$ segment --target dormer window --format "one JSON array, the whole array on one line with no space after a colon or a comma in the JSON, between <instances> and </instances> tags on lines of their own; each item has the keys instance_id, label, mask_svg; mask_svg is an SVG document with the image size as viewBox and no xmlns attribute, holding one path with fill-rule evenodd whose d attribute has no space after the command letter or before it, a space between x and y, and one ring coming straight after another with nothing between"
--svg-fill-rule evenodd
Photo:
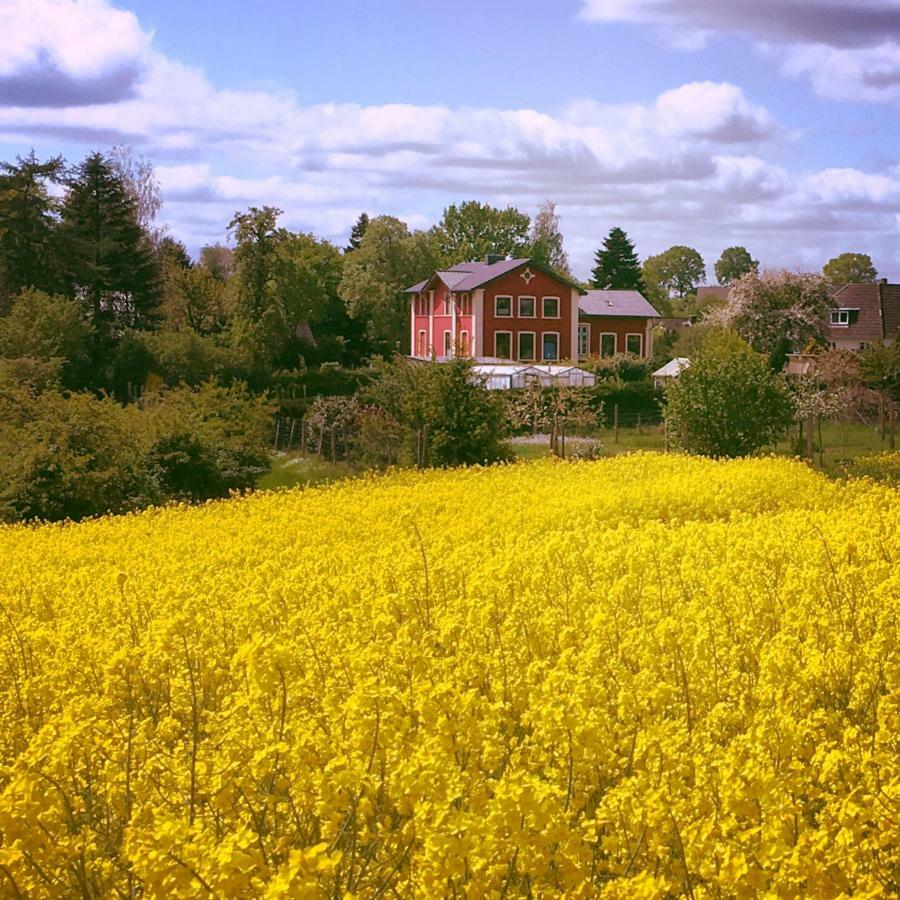
<instances>
[{"instance_id":1,"label":"dormer window","mask_svg":"<svg viewBox=\"0 0 900 900\"><path fill-rule=\"evenodd\" d=\"M836 310L832 310L830 316L830 324L833 326L848 326L850 323L850 309L838 309Z\"/></svg>"}]
</instances>

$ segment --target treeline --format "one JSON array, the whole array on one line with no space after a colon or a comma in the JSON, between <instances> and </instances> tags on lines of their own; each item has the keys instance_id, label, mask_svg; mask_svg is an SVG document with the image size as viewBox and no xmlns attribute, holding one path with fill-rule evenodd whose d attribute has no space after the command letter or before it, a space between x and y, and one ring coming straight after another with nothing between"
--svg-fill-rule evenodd
<instances>
[{"instance_id":1,"label":"treeline","mask_svg":"<svg viewBox=\"0 0 900 900\"><path fill-rule=\"evenodd\" d=\"M500 209L473 201L448 207L437 227L416 232L395 217L360 215L345 249L307 233L292 232L278 223L282 211L265 205L236 213L227 225L232 246L208 245L193 260L186 247L154 222L162 201L151 165L118 148L108 153L95 152L73 167L59 157L43 161L32 154L0 166L0 354L7 359L28 359L55 365L58 384L68 389L105 390L125 401L149 382L198 384L212 377L226 384L241 379L258 391L283 383L326 361L352 367L374 355L389 355L406 347L407 310L404 289L442 266L494 252L532 256L563 270L568 267L553 203L545 204L534 220L514 208Z\"/></svg>"},{"instance_id":2,"label":"treeline","mask_svg":"<svg viewBox=\"0 0 900 900\"><path fill-rule=\"evenodd\" d=\"M595 255L595 264L591 274L591 287L601 289L637 290L644 294L659 311L668 316L698 316L707 311L697 300L697 289L708 281L704 259L696 249L683 245L676 245L641 262L631 240L623 229L614 226ZM823 267L822 274L826 282L835 286L876 281L878 274L868 254L847 252L829 260ZM713 268L718 285L731 286L749 274L759 274L759 264L744 246L732 246L723 250Z\"/></svg>"}]
</instances>

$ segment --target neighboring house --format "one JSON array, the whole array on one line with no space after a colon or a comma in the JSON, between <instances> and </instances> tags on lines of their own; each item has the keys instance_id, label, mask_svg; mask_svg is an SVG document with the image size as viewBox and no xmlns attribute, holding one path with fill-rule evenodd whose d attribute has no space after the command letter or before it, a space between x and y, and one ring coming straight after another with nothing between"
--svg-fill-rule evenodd
<instances>
[{"instance_id":1,"label":"neighboring house","mask_svg":"<svg viewBox=\"0 0 900 900\"><path fill-rule=\"evenodd\" d=\"M676 357L652 373L653 386L658 389L665 388L670 382L679 377L682 371L691 365L690 359L682 357Z\"/></svg>"},{"instance_id":2,"label":"neighboring house","mask_svg":"<svg viewBox=\"0 0 900 900\"><path fill-rule=\"evenodd\" d=\"M410 295L411 356L419 359L464 356L486 363L549 363L625 351L646 357L652 350L651 323L659 314L636 292L600 291L587 292L574 282L530 260L490 256L484 261L462 263L434 275L407 290Z\"/></svg>"},{"instance_id":3,"label":"neighboring house","mask_svg":"<svg viewBox=\"0 0 900 900\"><path fill-rule=\"evenodd\" d=\"M828 339L831 347L854 350L864 349L872 343L880 341L890 344L900 336L900 284L889 284L885 279L876 283L849 284L836 291L833 296L835 308L830 311L828 327Z\"/></svg>"}]
</instances>

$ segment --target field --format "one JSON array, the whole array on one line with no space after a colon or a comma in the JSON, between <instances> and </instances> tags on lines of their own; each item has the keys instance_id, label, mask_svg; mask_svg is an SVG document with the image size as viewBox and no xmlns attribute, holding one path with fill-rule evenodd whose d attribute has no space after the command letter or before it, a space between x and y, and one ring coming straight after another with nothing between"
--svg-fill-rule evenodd
<instances>
[{"instance_id":1,"label":"field","mask_svg":"<svg viewBox=\"0 0 900 900\"><path fill-rule=\"evenodd\" d=\"M345 479L326 486L64 526L0 527L0 897L589 897L888 897L900 892L900 493L874 483L833 481L787 458L717 463L672 455L635 454L595 463L540 461L500 467Z\"/></svg>"}]
</instances>

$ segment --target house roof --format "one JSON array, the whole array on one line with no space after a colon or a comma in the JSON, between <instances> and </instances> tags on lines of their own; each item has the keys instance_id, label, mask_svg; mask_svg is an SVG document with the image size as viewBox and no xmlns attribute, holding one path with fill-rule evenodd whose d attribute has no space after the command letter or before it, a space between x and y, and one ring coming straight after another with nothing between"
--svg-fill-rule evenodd
<instances>
[{"instance_id":1,"label":"house roof","mask_svg":"<svg viewBox=\"0 0 900 900\"><path fill-rule=\"evenodd\" d=\"M727 301L731 290L730 285L705 285L697 288L696 295L698 305L705 301Z\"/></svg>"},{"instance_id":2,"label":"house roof","mask_svg":"<svg viewBox=\"0 0 900 900\"><path fill-rule=\"evenodd\" d=\"M573 281L527 258L505 259L490 263L483 261L468 261L456 264L451 269L437 271L435 275L406 289L406 293L418 293L425 289L433 277L438 277L454 292L472 291L482 287L488 283L524 265L548 275L582 292L581 288Z\"/></svg>"},{"instance_id":3,"label":"house roof","mask_svg":"<svg viewBox=\"0 0 900 900\"><path fill-rule=\"evenodd\" d=\"M872 342L880 340L885 336L882 314L881 295L881 287L896 287L872 283L859 283L845 285L833 295L833 301L836 309L858 310L857 320L850 325L840 326L829 325L829 331L833 339L846 337L863 342Z\"/></svg>"},{"instance_id":4,"label":"house roof","mask_svg":"<svg viewBox=\"0 0 900 900\"><path fill-rule=\"evenodd\" d=\"M659 313L640 292L633 290L592 290L585 293L580 299L580 311L586 315L593 316L628 317L659 318Z\"/></svg>"}]
</instances>

